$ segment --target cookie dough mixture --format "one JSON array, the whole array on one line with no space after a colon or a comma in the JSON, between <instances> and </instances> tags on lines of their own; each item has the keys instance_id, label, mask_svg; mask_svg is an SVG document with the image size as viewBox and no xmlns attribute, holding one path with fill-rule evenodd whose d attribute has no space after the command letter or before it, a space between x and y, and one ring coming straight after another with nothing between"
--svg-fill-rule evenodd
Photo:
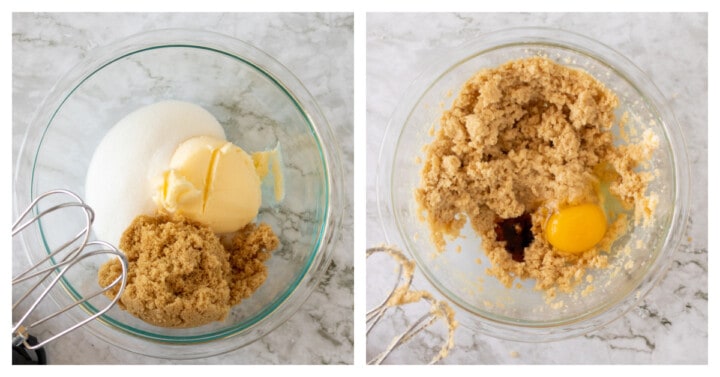
<instances>
[{"instance_id":1,"label":"cookie dough mixture","mask_svg":"<svg viewBox=\"0 0 720 377\"><path fill-rule=\"evenodd\" d=\"M188 220L178 215L173 216L160 214L156 216L138 216L123 234L119 245L129 260L128 283L119 303L121 308L155 326L182 328L199 326L214 321L224 320L232 307L253 294L263 283L267 276L267 268L264 263L279 244L279 240L268 225L251 223L240 229L225 245L213 232L210 227ZM106 286L121 274L121 266L118 260L112 260L100 267L98 279L100 286ZM117 286L105 294L113 299L118 290Z\"/></svg>"},{"instance_id":2,"label":"cookie dough mixture","mask_svg":"<svg viewBox=\"0 0 720 377\"><path fill-rule=\"evenodd\" d=\"M536 288L548 292L558 289L569 293L581 280L587 268L605 268L609 265L607 252L612 242L625 232L629 218L624 212L635 213L635 221L650 221L657 200L655 195L644 195L648 182L654 178L653 173L636 171L637 164L648 159L657 145L657 137L650 131L645 131L642 143L614 146L611 130L615 121L614 111L619 102L615 94L587 73L560 65L547 58L535 57L509 62L497 68L480 71L465 84L449 110L442 115L439 128L433 132L434 140L426 146L420 186L415 192L420 218L429 224L432 239L439 251L445 250L446 240L457 237L467 220L482 238L483 248L493 265L486 271L510 288L515 278L537 280ZM602 208L609 195L628 211L607 214L607 230L599 234L603 238L581 253L569 253L556 250L544 237L549 216L566 207L591 205ZM608 194L603 194L600 187L607 187Z\"/></svg>"}]
</instances>

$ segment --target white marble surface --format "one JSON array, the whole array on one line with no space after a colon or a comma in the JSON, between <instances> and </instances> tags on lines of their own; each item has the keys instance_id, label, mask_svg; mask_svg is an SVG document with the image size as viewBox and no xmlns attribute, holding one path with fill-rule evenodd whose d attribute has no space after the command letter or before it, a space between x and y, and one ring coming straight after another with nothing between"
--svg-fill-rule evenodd
<instances>
[{"instance_id":1,"label":"white marble surface","mask_svg":"<svg viewBox=\"0 0 720 377\"><path fill-rule=\"evenodd\" d=\"M654 363L703 364L708 362L708 303L707 118L707 24L707 14L387 14L368 13L367 18L367 219L367 247L386 241L378 217L376 198L375 171L381 140L387 123L398 100L413 79L424 70L427 61L444 48L460 44L482 33L517 26L552 26L581 33L608 45L626 56L647 73L666 96L687 140L693 187L688 228L666 276L637 307L604 328L579 337L550 343L534 344L501 340L468 331L461 326L456 333L455 347L442 364L643 364ZM394 363L423 363L429 361L439 337L445 334L439 326L427 336L402 348L387 361ZM368 306L379 301L379 288L393 285L394 274L391 279L368 275ZM389 323L396 331L414 318L414 309L398 311ZM371 336L367 341L367 359L385 347L388 336ZM420 289L432 289L423 276L418 272L412 285ZM368 269L389 268L388 260L368 261Z\"/></svg>"},{"instance_id":2,"label":"white marble surface","mask_svg":"<svg viewBox=\"0 0 720 377\"><path fill-rule=\"evenodd\" d=\"M247 14L184 13L152 14L135 13L131 14L39 14L17 13L12 15L12 86L13 114L12 143L14 164L26 128L37 106L62 74L76 64L92 49L139 32L163 28L185 28L209 30L236 37L262 49L290 69L314 96L332 128L337 141L345 176L344 194L345 216L340 239L327 272L309 298L289 320L274 331L244 348L218 356L183 362L203 364L353 364L353 221L352 217L353 179L353 15L348 13L318 14L269 13ZM180 362L146 357L111 346L81 329L48 346L49 363L57 364L176 364ZM21 253L18 244L13 244L13 254Z\"/></svg>"}]
</instances>

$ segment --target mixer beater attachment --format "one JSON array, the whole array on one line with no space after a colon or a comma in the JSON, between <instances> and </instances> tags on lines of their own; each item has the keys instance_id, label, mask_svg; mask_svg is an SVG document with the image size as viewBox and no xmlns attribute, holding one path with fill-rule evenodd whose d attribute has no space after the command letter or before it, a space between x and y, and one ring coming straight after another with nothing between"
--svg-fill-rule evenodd
<instances>
[{"instance_id":1,"label":"mixer beater attachment","mask_svg":"<svg viewBox=\"0 0 720 377\"><path fill-rule=\"evenodd\" d=\"M27 280L31 286L13 304L13 312L35 292L40 292L39 295L22 315L18 321L14 322L12 330L12 340L14 359L16 350L21 354L28 354L23 350L35 350L40 358L44 359L43 346L103 315L115 305L121 296L127 283L128 263L126 256L114 246L104 241L90 241L90 232L94 217L94 212L79 196L69 191L60 189L50 191L38 196L21 214L12 227L12 236L14 237L32 225L39 222L45 216L51 213L75 208L81 210L84 216L84 226L75 236L53 250L45 257L17 275L13 277L12 284L14 289ZM31 321L30 316L51 291L66 275L68 271L86 259L103 254L117 257L121 262L122 274L110 284L82 297L75 296L74 302L49 315L37 320ZM38 326L80 305L84 308L89 316L52 336L39 342L28 333ZM83 304L118 285L121 286L117 295L102 309L92 313ZM69 196L70 200L52 205L46 209L40 210L40 203L59 196Z\"/></svg>"},{"instance_id":2,"label":"mixer beater attachment","mask_svg":"<svg viewBox=\"0 0 720 377\"><path fill-rule=\"evenodd\" d=\"M386 313L389 308L400 306L424 300L430 304L430 310L410 325L401 334L394 337L386 349L367 362L375 365L382 364L389 355L402 345L406 343L422 331L428 328L439 319L443 320L447 326L448 333L445 342L429 363L435 364L446 356L454 344L454 332L457 327L457 323L454 318L454 312L446 302L437 300L427 291L410 289L414 273L415 264L409 260L400 250L393 246L387 245L380 245L366 250L366 259L377 253L385 253L389 255L398 263L400 268L393 289L380 304L366 313L366 337L372 331L375 326Z\"/></svg>"}]
</instances>

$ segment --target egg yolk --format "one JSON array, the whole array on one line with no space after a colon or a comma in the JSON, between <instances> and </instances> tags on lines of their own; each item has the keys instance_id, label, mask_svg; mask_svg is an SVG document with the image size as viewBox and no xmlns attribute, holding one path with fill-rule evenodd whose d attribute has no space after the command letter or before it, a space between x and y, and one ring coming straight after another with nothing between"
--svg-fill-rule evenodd
<instances>
[{"instance_id":1,"label":"egg yolk","mask_svg":"<svg viewBox=\"0 0 720 377\"><path fill-rule=\"evenodd\" d=\"M597 205L588 203L564 208L553 214L548 220L545 231L545 235L548 242L556 249L562 252L573 254L579 254L595 246L603 237L607 229L607 223L603 210Z\"/></svg>"}]
</instances>

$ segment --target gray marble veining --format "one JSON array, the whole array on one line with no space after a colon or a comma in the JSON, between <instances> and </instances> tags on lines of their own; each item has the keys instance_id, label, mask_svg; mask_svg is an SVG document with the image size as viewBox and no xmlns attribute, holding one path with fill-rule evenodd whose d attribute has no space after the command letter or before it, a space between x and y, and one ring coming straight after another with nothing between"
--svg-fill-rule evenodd
<instances>
[{"instance_id":1,"label":"gray marble veining","mask_svg":"<svg viewBox=\"0 0 720 377\"><path fill-rule=\"evenodd\" d=\"M413 79L422 72L429 59L482 33L518 26L549 26L577 32L595 39L619 51L644 70L665 95L684 133L690 161L692 192L686 233L666 275L641 303L621 318L596 331L563 341L535 344L502 340L471 332L461 326L456 334L456 345L442 364L581 364L708 363L708 302L707 119L708 62L707 57L707 14L526 14L522 13L504 14L461 13L427 14L368 13L367 18L367 212L367 247L386 241L377 210L375 171L383 133L394 108ZM431 339L445 335L441 327L424 339L407 345L388 361L394 363L423 363L431 359L426 347L438 346ZM384 278L376 276L368 286L367 308L379 300L381 290L374 288L393 285L394 274ZM398 311L400 318L388 319L397 332L418 314L411 308ZM368 340L367 358L384 348L386 339L371 336ZM419 271L413 283L416 288L434 290Z\"/></svg>"},{"instance_id":2,"label":"gray marble veining","mask_svg":"<svg viewBox=\"0 0 720 377\"><path fill-rule=\"evenodd\" d=\"M143 31L167 28L179 28L208 30L236 37L262 49L292 71L314 97L332 128L344 174L344 223L339 232L341 236L328 269L309 298L291 318L274 331L246 347L218 356L180 362L210 364L353 364L353 221L352 217L353 179L353 16L347 13L320 14L310 13L264 13L250 14L204 13L200 14L182 13L83 14L73 13L42 14L16 13L12 17L13 65L13 162L16 161L26 128L40 103L61 75L83 59L93 49ZM49 362L55 364L174 364L179 362L146 357L116 348L80 329L48 347ZM15 259L24 257L19 245L14 244ZM138 69L149 69L139 64ZM243 114L251 119L254 114Z\"/></svg>"},{"instance_id":3,"label":"gray marble veining","mask_svg":"<svg viewBox=\"0 0 720 377\"><path fill-rule=\"evenodd\" d=\"M667 274L639 306L601 330L573 339L539 345L500 340L459 329L455 348L443 362L451 364L554 363L707 363L707 297L707 16L695 14L441 14L367 14L367 173L367 246L384 241L377 212L374 172L384 127L398 99L429 58L480 33L513 26L546 25L580 32L618 49L649 74L667 98L686 136L694 191L686 236ZM84 57L91 49L144 30L169 27L198 28L229 34L262 47L293 71L315 97L333 127L345 173L345 220L342 231L343 237L325 276L309 299L291 319L269 335L238 351L189 363L252 364L300 363L315 364L352 363L353 329L352 197L353 179L352 41L353 17L347 14L28 14L13 14L13 157L15 161L25 128L41 100L61 74ZM123 364L146 363L168 364L178 362L149 358L119 350L80 330L64 340L74 348L52 347L50 362L61 364ZM398 363L417 363L429 359L431 342L442 334L433 332L426 343L412 344L392 360ZM407 325L411 319L403 315L393 318L392 326ZM431 288L419 273L414 281L417 288ZM383 347L371 339L367 342L369 351Z\"/></svg>"}]
</instances>

